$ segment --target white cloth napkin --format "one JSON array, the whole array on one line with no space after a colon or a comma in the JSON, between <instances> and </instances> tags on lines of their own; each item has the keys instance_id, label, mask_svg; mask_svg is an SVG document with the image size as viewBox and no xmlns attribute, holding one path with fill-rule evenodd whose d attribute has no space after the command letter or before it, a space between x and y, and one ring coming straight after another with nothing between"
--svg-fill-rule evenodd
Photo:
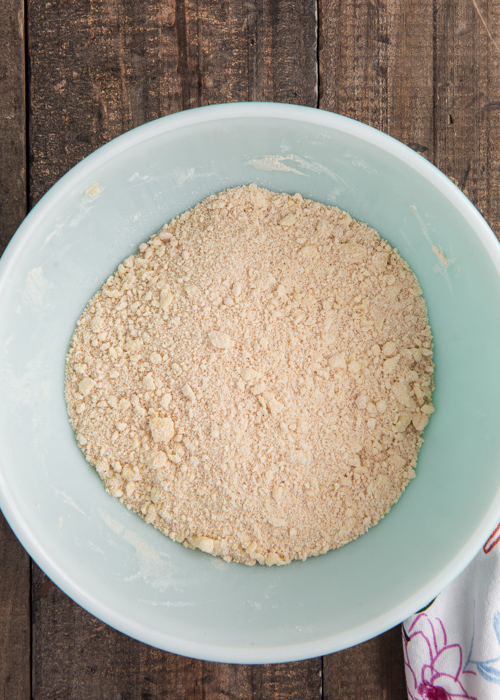
<instances>
[{"instance_id":1,"label":"white cloth napkin","mask_svg":"<svg viewBox=\"0 0 500 700\"><path fill-rule=\"evenodd\" d=\"M466 698L470 700L500 700L500 523L479 553L464 572L453 582L426 608L407 619L403 624L403 638L406 678L409 700L451 700L457 698Z\"/></svg>"}]
</instances>

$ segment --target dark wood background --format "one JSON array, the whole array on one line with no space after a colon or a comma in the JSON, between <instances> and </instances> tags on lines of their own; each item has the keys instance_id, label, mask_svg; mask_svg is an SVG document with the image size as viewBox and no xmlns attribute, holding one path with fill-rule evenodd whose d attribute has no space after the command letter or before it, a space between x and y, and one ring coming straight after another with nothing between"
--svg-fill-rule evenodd
<instances>
[{"instance_id":1,"label":"dark wood background","mask_svg":"<svg viewBox=\"0 0 500 700\"><path fill-rule=\"evenodd\" d=\"M500 232L500 2L496 0L0 0L0 253L30 208L57 179L95 148L133 127L166 114L210 103L256 100L297 103L340 113L382 129L428 158L462 187L496 232ZM406 697L399 627L352 649L320 658L287 664L254 666L207 663L162 652L125 637L89 615L60 591L26 555L0 514L0 698L7 700L63 700L246 699L402 700Z\"/></svg>"}]
</instances>

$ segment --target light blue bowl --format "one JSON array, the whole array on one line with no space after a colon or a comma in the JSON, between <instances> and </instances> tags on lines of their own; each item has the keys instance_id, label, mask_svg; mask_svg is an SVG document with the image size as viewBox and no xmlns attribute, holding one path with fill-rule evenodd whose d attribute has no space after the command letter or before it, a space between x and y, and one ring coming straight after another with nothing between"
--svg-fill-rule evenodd
<instances>
[{"instance_id":1,"label":"light blue bowl","mask_svg":"<svg viewBox=\"0 0 500 700\"><path fill-rule=\"evenodd\" d=\"M468 564L500 517L500 248L493 234L475 208L447 178L413 151L370 127L336 115L297 106L252 103L215 106L188 111L147 124L109 143L78 165L50 190L22 225L0 263L0 506L20 540L37 562L62 589L93 614L127 634L155 646L189 656L228 662L267 662L288 661L332 652L375 636L426 604ZM426 431L415 479L385 519L356 541L323 556L277 568L231 564L175 544L110 497L76 445L67 417L63 395L65 353L76 322L86 303L116 266L164 223L213 192L252 182L276 191L294 193L339 206L377 229L408 261L422 284L435 341L435 412Z\"/></svg>"}]
</instances>

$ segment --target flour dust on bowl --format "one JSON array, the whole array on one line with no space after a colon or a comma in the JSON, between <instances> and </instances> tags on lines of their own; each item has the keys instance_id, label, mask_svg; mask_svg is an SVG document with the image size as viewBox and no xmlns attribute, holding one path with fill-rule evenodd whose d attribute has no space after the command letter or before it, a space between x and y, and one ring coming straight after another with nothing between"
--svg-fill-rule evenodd
<instances>
[{"instance_id":1,"label":"flour dust on bowl","mask_svg":"<svg viewBox=\"0 0 500 700\"><path fill-rule=\"evenodd\" d=\"M95 615L133 637L169 651L210 660L251 663L294 660L335 651L381 633L427 603L468 564L493 527L500 510L499 438L498 434L500 374L496 355L500 340L500 255L497 241L483 219L456 187L423 158L381 133L357 122L309 108L269 104L238 104L202 108L161 119L127 133L88 157L50 190L24 222L0 262L0 385L0 505L16 534L32 556L63 590ZM245 567L180 547L106 494L99 477L77 447L64 402L64 362L75 323L86 304L116 267L168 221L215 192L249 183L340 207L378 231L407 261L422 286L435 343L435 412L425 433L415 477L387 516L364 535L336 551L281 567Z\"/></svg>"}]
</instances>

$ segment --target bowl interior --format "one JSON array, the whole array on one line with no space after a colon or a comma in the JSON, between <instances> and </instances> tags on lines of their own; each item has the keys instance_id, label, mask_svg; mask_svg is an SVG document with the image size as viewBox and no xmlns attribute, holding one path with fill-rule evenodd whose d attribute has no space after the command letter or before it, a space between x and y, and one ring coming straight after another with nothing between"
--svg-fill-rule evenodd
<instances>
[{"instance_id":1,"label":"bowl interior","mask_svg":"<svg viewBox=\"0 0 500 700\"><path fill-rule=\"evenodd\" d=\"M28 217L2 260L0 283L0 503L19 538L47 573L81 604L115 627L150 644L183 654L222 661L255 662L291 660L333 651L376 635L426 603L467 564L493 524L499 505L500 344L499 248L483 220L449 181L414 153L379 133L349 120L303 108L271 105L233 105L197 110L158 121L135 130L93 154L58 183ZM118 265L165 222L210 194L227 187L254 182L275 191L294 193L340 207L376 228L407 260L419 278L427 303L435 344L435 413L426 431L415 478L386 518L355 542L322 556L276 569L229 564L170 541L106 494L98 476L78 450L67 418L63 394L65 355L76 321L86 303Z\"/></svg>"}]
</instances>

